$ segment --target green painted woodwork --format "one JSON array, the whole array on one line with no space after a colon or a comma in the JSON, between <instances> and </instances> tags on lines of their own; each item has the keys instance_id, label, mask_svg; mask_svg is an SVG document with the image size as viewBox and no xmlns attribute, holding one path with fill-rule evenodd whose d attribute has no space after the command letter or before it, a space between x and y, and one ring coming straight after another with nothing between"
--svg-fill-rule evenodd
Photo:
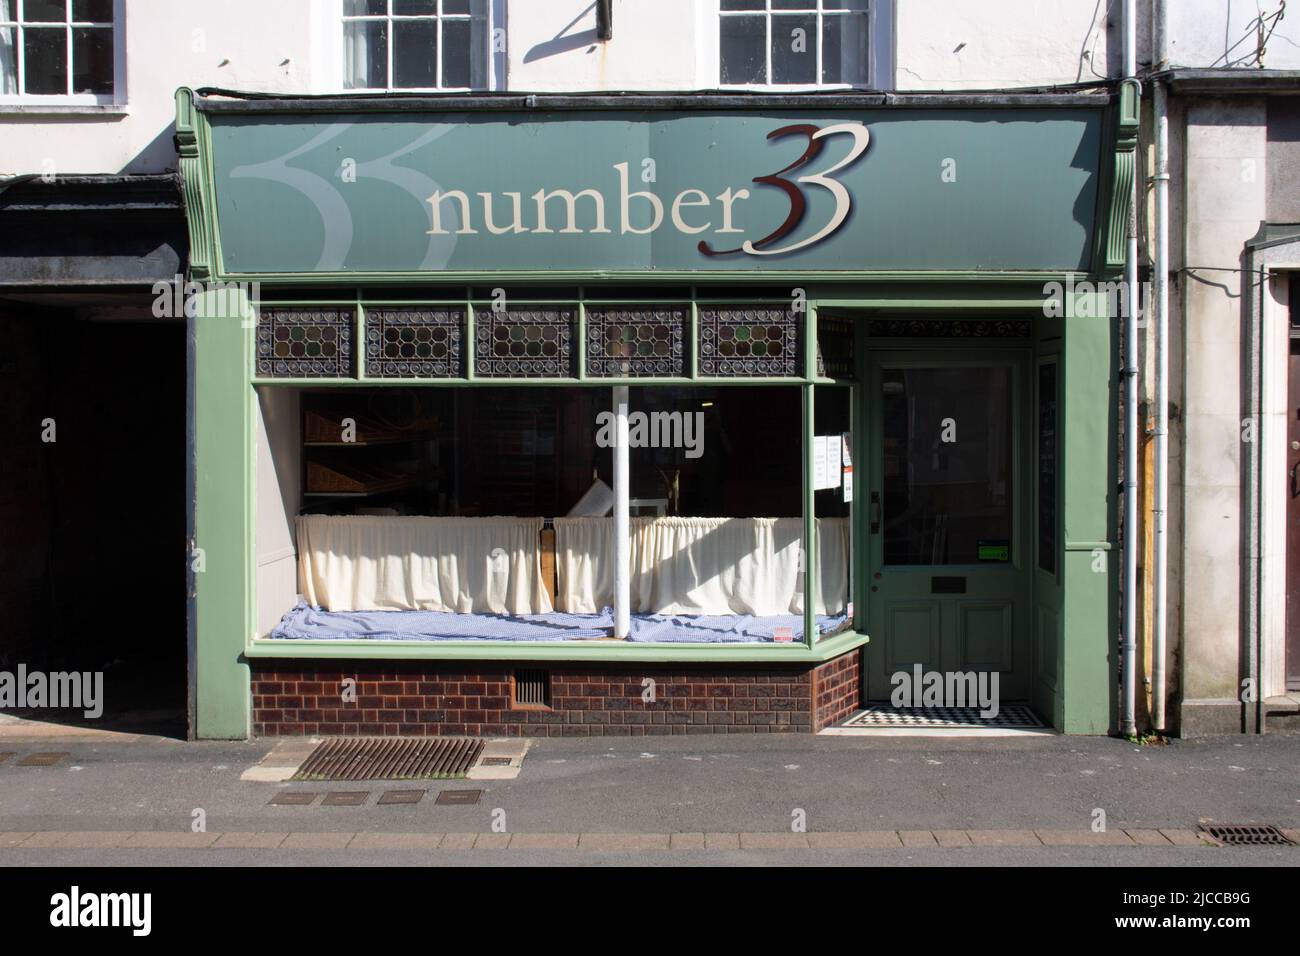
<instances>
[{"instance_id":1,"label":"green painted woodwork","mask_svg":"<svg viewBox=\"0 0 1300 956\"><path fill-rule=\"evenodd\" d=\"M1099 237L1105 237L1097 263L1097 271L1112 274L1122 271L1127 253L1127 229L1132 210L1131 191L1136 171L1137 156L1136 149L1140 120L1139 85L1135 80L1126 80L1121 85L1115 125L1110 134L1110 148L1113 158L1113 171L1104 194L1107 220L1104 228L1098 231Z\"/></svg>"},{"instance_id":2,"label":"green painted woodwork","mask_svg":"<svg viewBox=\"0 0 1300 956\"><path fill-rule=\"evenodd\" d=\"M244 305L236 298L206 293L201 317L195 319L195 455L197 460L194 546L202 551L202 569L195 572L197 651L196 734L205 738L246 738L250 727L249 671L241 656L253 631L253 587L254 561L253 522L252 389L249 383L251 365L249 328L244 328Z\"/></svg>"},{"instance_id":3,"label":"green painted woodwork","mask_svg":"<svg viewBox=\"0 0 1300 956\"><path fill-rule=\"evenodd\" d=\"M1104 734L1111 728L1116 710L1115 634L1118 622L1120 551L1110 544L1116 537L1118 497L1118 324L1105 297L1094 295L1092 309L1075 309L1097 317L1064 319L1060 375L1061 413L1060 506L1062 510L1061 593L1060 609L1061 659L1058 678L1062 717L1058 726L1067 733Z\"/></svg>"},{"instance_id":4,"label":"green painted woodwork","mask_svg":"<svg viewBox=\"0 0 1300 956\"><path fill-rule=\"evenodd\" d=\"M425 643L402 641L305 641L253 640L243 654L249 659L356 660L453 660L625 662L629 661L689 664L774 662L789 663L819 663L856 649L868 643L867 635L855 632L844 632L818 642L811 651L804 643L753 645L664 645L585 641L545 643L537 642L447 642Z\"/></svg>"},{"instance_id":5,"label":"green painted woodwork","mask_svg":"<svg viewBox=\"0 0 1300 956\"><path fill-rule=\"evenodd\" d=\"M885 369L1009 368L1011 375L1011 561L990 564L888 565L884 559L884 529L867 537L870 565L868 632L878 637L866 649L866 693L869 700L888 700L892 689L890 675L901 670L907 672L918 662L924 671L955 672L998 670L1001 701L1028 700L1031 692L1032 644L1029 616L1034 529L1031 507L1034 486L1033 461L1029 451L1028 343L989 348L989 340L934 339L925 350L896 348L891 340L869 341L868 436L862 499L870 508L870 492L881 491L883 518L885 485L882 414L882 374ZM933 577L956 577L965 580L965 594L932 594ZM964 437L961 407L951 409L958 443Z\"/></svg>"},{"instance_id":6,"label":"green painted woodwork","mask_svg":"<svg viewBox=\"0 0 1300 956\"><path fill-rule=\"evenodd\" d=\"M1060 364L1060 530L1057 574L1031 573L1032 699L1042 714L1068 733L1105 733L1114 712L1114 640L1117 605L1115 533L1116 365L1113 318L1046 318L1041 312L1045 282L1106 278L1121 264L1127 193L1136 90L1127 88L1112 108L1052 110L1054 136L1041 137L1023 122L1030 111L927 110L912 118L918 135L948 122L954 140L916 138L902 178L860 200L849 225L818 253L700 264L657 238L580 255L521 245L518 258L478 255L458 240L447 271L413 271L409 253L385 260L366 209L340 269L304 252L315 242L290 233L304 222L319 231L321 219L299 199L266 193L267 182L224 178L230 162L214 160L214 132L253 132L240 147L274 153L316 120L268 113L255 121L196 109L190 90L177 92L177 131L194 279L320 289L320 297L301 304L359 304L357 342L364 342L364 305L433 302L467 305L469 285L582 285L579 303L638 301L600 296L616 282L691 285L691 341L697 340L697 303L784 299L794 287L805 289L811 323L820 307L855 315L898 314L933 317L1012 314L1034 316L1033 363L1053 356ZM858 386L852 406L857 478L852 522L856 630L818 643L762 646L549 645L380 642L277 642L253 639L254 577L253 330L231 315L196 320L196 546L204 549L204 570L196 576L197 683L196 734L201 737L246 737L249 725L248 658L679 662L821 661L867 645L871 608L866 540L869 388ZM677 154L651 141L652 118L626 136L595 147L589 160L571 151L552 181L508 187L519 191L587 185L565 177L627 159L634 177L643 156L659 158L656 193L738 177L737 188L789 161L759 164L746 156L779 157L796 141L764 142L771 114L739 113L729 116L745 133L700 166L716 179L691 181L691 168L668 170ZM356 137L387 124L394 143L427 117L379 121L359 115L346 135L362 148L358 162L377 159L385 143ZM462 380L266 380L267 385L325 387L510 384L473 378ZM902 111L880 109L867 158L889 157L908 134ZM384 225L398 235L428 212L422 198L373 182L393 195L375 201L376 211L398 201L412 205ZM338 155L330 146L305 156L303 173L328 176ZM811 419L814 369L810 349L803 377L772 381L803 389L807 419ZM700 381L729 386L772 384L768 380L700 379L693 347L689 375L662 383ZM1037 195L1052 209L1040 223L1009 219L1009 211L1034 209ZM499 176L506 160L473 155L463 165ZM957 158L957 183L939 183L940 162ZM785 211L774 189L749 208ZM846 119L811 102L803 118ZM1024 557L1032 568L1033 523L1022 534ZM526 380L529 386L583 383L584 370L577 380ZM867 362L866 336L857 336L858 368ZM805 480L811 486L810 448L803 448ZM407 298L415 283L427 285L427 297ZM968 234L951 236L954 221L971 226ZM441 188L469 188L443 174ZM924 342L897 340L890 347L921 348ZM854 176L880 171L863 160ZM1075 148L1058 170L1062 144ZM1060 199L1074 197L1068 216L1061 213ZM1005 181L987 189L993 167ZM224 240L242 245L230 260ZM365 192L342 199L351 210ZM628 379L625 384L655 384L658 379ZM719 120L695 115L691 125ZM466 342L474 340L471 309ZM1093 571L1100 554L1108 570ZM530 165L543 154L530 148Z\"/></svg>"},{"instance_id":7,"label":"green painted woodwork","mask_svg":"<svg viewBox=\"0 0 1300 956\"><path fill-rule=\"evenodd\" d=\"M726 274L780 271L1087 269L1092 255L1104 115L1099 108L830 110L810 102L807 110L683 112L654 111L493 112L399 115L358 112L336 115L207 113L222 269L233 274L398 273L425 278L499 270L504 272L709 271ZM789 168L789 182L822 173L847 188L852 207L839 231L789 254L746 255L739 247L777 230L791 209L785 190L753 180ZM800 188L808 206L797 228L763 252L799 245L833 221L837 200L831 189L808 180ZM804 165L794 165L809 147L810 129L847 125L868 130L870 142L856 160L835 171L854 151L854 137L841 131L815 141L822 154ZM576 196L571 219L566 196L539 201L535 194L559 189ZM652 193L661 205L657 229L651 200L636 193ZM720 254L706 256L702 241Z\"/></svg>"}]
</instances>

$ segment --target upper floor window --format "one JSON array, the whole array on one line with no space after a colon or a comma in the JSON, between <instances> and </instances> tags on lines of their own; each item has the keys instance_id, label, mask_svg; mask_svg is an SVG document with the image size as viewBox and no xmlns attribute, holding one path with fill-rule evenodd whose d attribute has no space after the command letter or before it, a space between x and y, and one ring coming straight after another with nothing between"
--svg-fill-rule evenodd
<instances>
[{"instance_id":1,"label":"upper floor window","mask_svg":"<svg viewBox=\"0 0 1300 956\"><path fill-rule=\"evenodd\" d=\"M114 0L0 0L0 95L15 97L78 97L93 102L112 97L115 90Z\"/></svg>"},{"instance_id":2,"label":"upper floor window","mask_svg":"<svg viewBox=\"0 0 1300 956\"><path fill-rule=\"evenodd\" d=\"M487 88L491 45L488 0L343 0L344 86L349 89L395 90L462 90Z\"/></svg>"},{"instance_id":3,"label":"upper floor window","mask_svg":"<svg viewBox=\"0 0 1300 956\"><path fill-rule=\"evenodd\" d=\"M870 69L871 9L880 0L720 0L720 82L721 86L857 87L873 85Z\"/></svg>"}]
</instances>

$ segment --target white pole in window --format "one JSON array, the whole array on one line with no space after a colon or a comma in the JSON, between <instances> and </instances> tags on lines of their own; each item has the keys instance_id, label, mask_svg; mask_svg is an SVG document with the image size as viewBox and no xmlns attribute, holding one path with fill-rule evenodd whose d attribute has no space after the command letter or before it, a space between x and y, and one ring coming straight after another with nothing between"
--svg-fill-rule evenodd
<instances>
[{"instance_id":1,"label":"white pole in window","mask_svg":"<svg viewBox=\"0 0 1300 956\"><path fill-rule=\"evenodd\" d=\"M625 639L630 631L630 566L631 562L629 526L629 459L628 386L614 386L613 391L613 409L616 421L616 439L613 456L614 504L613 508L615 552L614 638Z\"/></svg>"}]
</instances>

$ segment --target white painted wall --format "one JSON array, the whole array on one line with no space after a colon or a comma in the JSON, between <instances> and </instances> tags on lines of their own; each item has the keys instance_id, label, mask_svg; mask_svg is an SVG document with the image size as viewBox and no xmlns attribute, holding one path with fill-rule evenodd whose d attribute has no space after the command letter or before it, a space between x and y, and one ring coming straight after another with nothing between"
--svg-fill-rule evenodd
<instances>
[{"instance_id":1,"label":"white painted wall","mask_svg":"<svg viewBox=\"0 0 1300 956\"><path fill-rule=\"evenodd\" d=\"M717 86L717 0L614 0L612 39L605 43L595 41L595 9L591 0L514 0L507 7L508 81L511 90L536 92L641 90L646 91L690 90Z\"/></svg>"},{"instance_id":2,"label":"white painted wall","mask_svg":"<svg viewBox=\"0 0 1300 956\"><path fill-rule=\"evenodd\" d=\"M1113 62L1112 76L1119 67L1119 27L1107 34L1106 3L1093 0L999 0L995 3L973 3L968 0L896 0L896 87L900 90L959 90L1077 83L1106 77L1108 58Z\"/></svg>"},{"instance_id":3,"label":"white painted wall","mask_svg":"<svg viewBox=\"0 0 1300 956\"><path fill-rule=\"evenodd\" d=\"M332 12L339 8L335 0L291 0L282 3L251 0L130 0L124 5L126 87L119 106L102 110L28 112L29 107L0 106L0 175L51 172L58 174L86 173L153 172L176 168L172 134L175 90L181 86L206 86L276 92L313 92L336 80L337 70L327 63L325 38L337 29Z\"/></svg>"},{"instance_id":4,"label":"white painted wall","mask_svg":"<svg viewBox=\"0 0 1300 956\"><path fill-rule=\"evenodd\" d=\"M1283 5L1280 0L1166 0L1170 61L1172 66L1203 68L1234 66L1243 68L1300 69L1300 21L1293 4L1288 16L1276 23L1276 28L1265 46L1262 58L1257 57L1260 19L1277 11Z\"/></svg>"},{"instance_id":5,"label":"white painted wall","mask_svg":"<svg viewBox=\"0 0 1300 956\"><path fill-rule=\"evenodd\" d=\"M1242 329L1239 266L1244 244L1255 235L1265 215L1265 188L1266 118L1263 100L1202 100L1186 109L1185 261L1194 274L1185 281L1183 415L1182 430L1184 503L1181 529L1174 528L1175 540L1181 544L1183 656L1182 688L1185 701L1235 699L1240 627L1241 545L1241 379Z\"/></svg>"},{"instance_id":6,"label":"white painted wall","mask_svg":"<svg viewBox=\"0 0 1300 956\"><path fill-rule=\"evenodd\" d=\"M269 388L258 391L256 458L256 516L255 531L257 611L256 624L258 635L264 637L278 624L283 614L294 606L299 589L295 521L301 502L300 396L298 390Z\"/></svg>"},{"instance_id":7,"label":"white painted wall","mask_svg":"<svg viewBox=\"0 0 1300 956\"><path fill-rule=\"evenodd\" d=\"M154 172L174 168L172 94L178 86L208 86L283 93L331 93L341 90L340 0L125 0L124 7L126 86L123 104L111 109L35 113L0 104L0 174ZM896 88L962 90L1072 83L1114 74L1119 57L1118 4L1088 0L1003 0L991 5L962 0L896 0ZM509 89L538 92L616 90L682 91L717 87L718 0L614 0L614 37L607 43L596 42L592 0L505 0ZM1179 65L1208 66L1223 62L1223 51L1251 32L1257 5L1213 0L1169 1L1173 55ZM1300 67L1300 17L1282 21L1267 49L1265 66ZM1254 42L1248 39L1231 54L1253 61ZM1267 14L1280 0L1260 0Z\"/></svg>"}]
</instances>

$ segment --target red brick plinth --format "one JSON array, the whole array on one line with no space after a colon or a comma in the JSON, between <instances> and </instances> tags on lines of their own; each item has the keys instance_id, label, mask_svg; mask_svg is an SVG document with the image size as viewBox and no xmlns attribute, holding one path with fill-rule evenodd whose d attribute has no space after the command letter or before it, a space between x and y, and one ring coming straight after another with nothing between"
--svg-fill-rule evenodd
<instances>
[{"instance_id":1,"label":"red brick plinth","mask_svg":"<svg viewBox=\"0 0 1300 956\"><path fill-rule=\"evenodd\" d=\"M861 697L860 651L855 650L818 665L745 663L692 665L642 664L451 662L347 662L265 661L252 664L253 733L260 736L325 735L627 736L662 734L815 732L846 717L857 707ZM544 670L550 674L550 707L514 707L511 681L517 670Z\"/></svg>"}]
</instances>

